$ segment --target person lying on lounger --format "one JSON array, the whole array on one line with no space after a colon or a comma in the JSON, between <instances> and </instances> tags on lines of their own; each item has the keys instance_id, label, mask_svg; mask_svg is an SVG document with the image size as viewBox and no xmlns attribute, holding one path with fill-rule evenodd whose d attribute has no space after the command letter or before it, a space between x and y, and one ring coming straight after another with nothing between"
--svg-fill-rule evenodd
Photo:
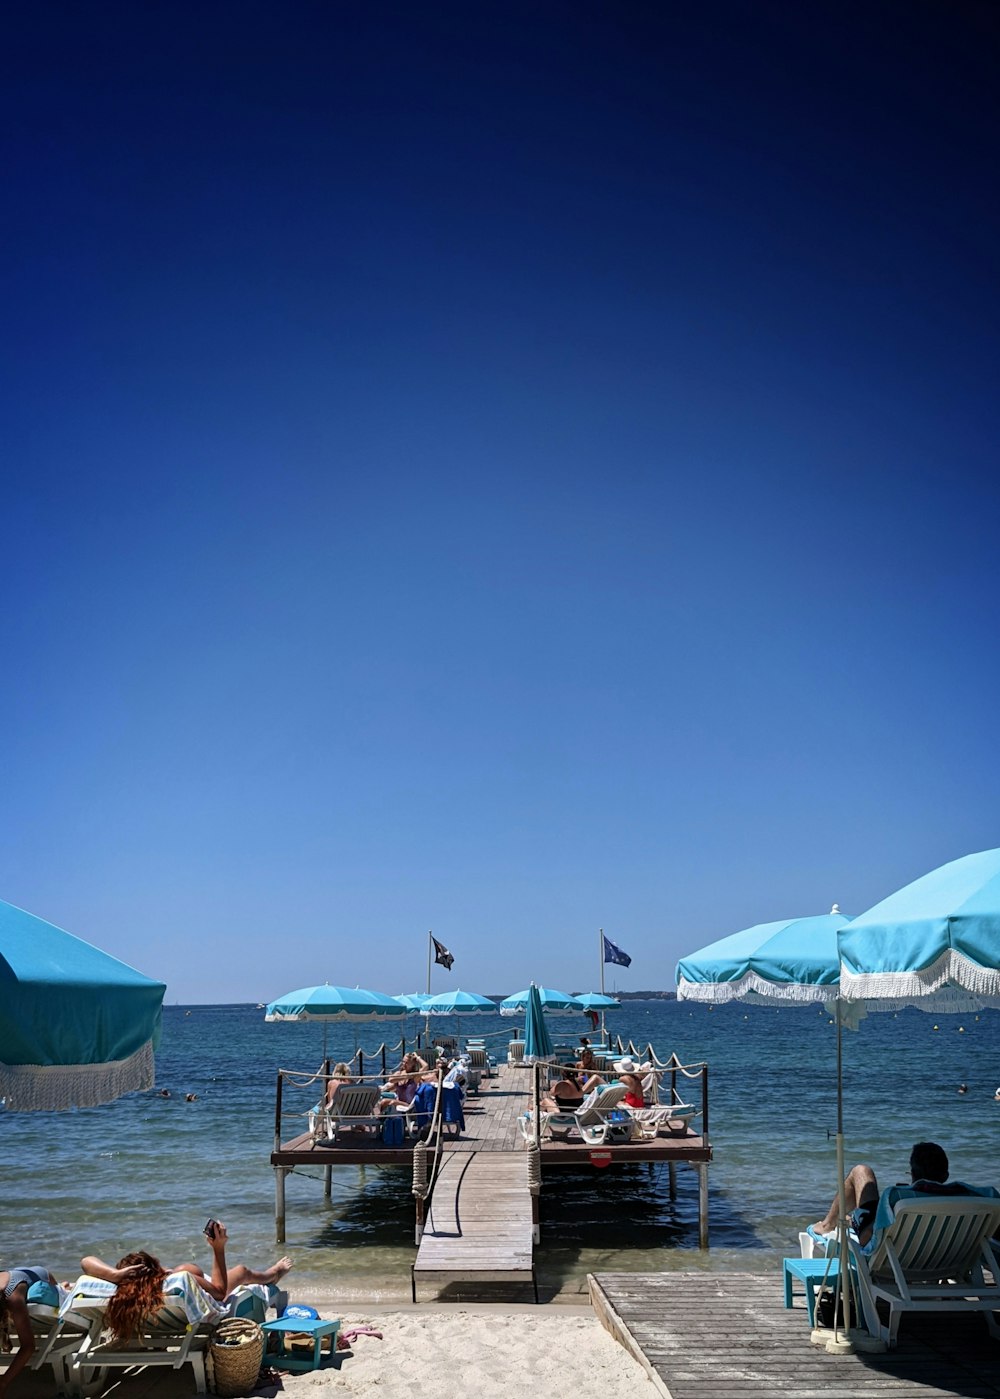
<instances>
[{"instance_id":1,"label":"person lying on lounger","mask_svg":"<svg viewBox=\"0 0 1000 1399\"><path fill-rule=\"evenodd\" d=\"M554 1083L549 1091L540 1098L540 1105L542 1110L551 1112L560 1111L574 1111L580 1108L585 1095L576 1079L567 1076Z\"/></svg>"},{"instance_id":2,"label":"person lying on lounger","mask_svg":"<svg viewBox=\"0 0 1000 1399\"><path fill-rule=\"evenodd\" d=\"M11 1326L18 1337L18 1350L4 1373L0 1375L0 1395L5 1392L19 1373L28 1364L35 1349L35 1341L27 1306L27 1291L34 1283L46 1283L56 1286L56 1278L44 1268L31 1266L18 1266L0 1272L0 1351L11 1350L10 1333Z\"/></svg>"},{"instance_id":3,"label":"person lying on lounger","mask_svg":"<svg viewBox=\"0 0 1000 1399\"><path fill-rule=\"evenodd\" d=\"M135 1335L144 1317L163 1303L162 1283L169 1273L188 1272L206 1292L221 1303L235 1288L248 1284L277 1284L292 1266L292 1260L285 1256L266 1270L254 1270L243 1264L230 1268L226 1264L225 1249L228 1236L224 1223L213 1219L205 1230L213 1255L211 1278L196 1264L190 1262L167 1268L148 1252L137 1251L126 1254L114 1268L93 1256L84 1257L81 1264L84 1274L117 1284L116 1292L109 1302L105 1315L106 1322L118 1340L127 1341Z\"/></svg>"},{"instance_id":4,"label":"person lying on lounger","mask_svg":"<svg viewBox=\"0 0 1000 1399\"><path fill-rule=\"evenodd\" d=\"M872 1236L880 1192L875 1173L871 1166L860 1164L853 1167L845 1179L845 1201L849 1223L862 1246L867 1245ZM968 1188L959 1182L947 1183L950 1162L942 1146L932 1142L921 1142L914 1145L910 1154L909 1167L911 1180L908 1184L913 1190L931 1195L954 1194L969 1194ZM839 1216L839 1199L835 1197L825 1218L812 1226L811 1232L820 1235L829 1234L836 1229Z\"/></svg>"}]
</instances>

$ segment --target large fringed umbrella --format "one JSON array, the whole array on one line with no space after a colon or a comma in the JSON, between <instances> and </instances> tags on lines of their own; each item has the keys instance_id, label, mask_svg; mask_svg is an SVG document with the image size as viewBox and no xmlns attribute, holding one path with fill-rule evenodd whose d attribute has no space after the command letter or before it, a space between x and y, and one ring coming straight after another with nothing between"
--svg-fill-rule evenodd
<instances>
[{"instance_id":1,"label":"large fringed umbrella","mask_svg":"<svg viewBox=\"0 0 1000 1399\"><path fill-rule=\"evenodd\" d=\"M164 984L148 978L122 962L42 919L0 900L0 1096L9 1110L61 1109L97 1106L132 1091L151 1088L155 1082L154 1050L159 1041Z\"/></svg>"},{"instance_id":2,"label":"large fringed umbrella","mask_svg":"<svg viewBox=\"0 0 1000 1399\"><path fill-rule=\"evenodd\" d=\"M860 1002L867 1010L895 1010L908 1006L939 1012L1000 1008L1000 848L966 856L923 875L854 919L839 932L841 995L846 1002Z\"/></svg>"},{"instance_id":3,"label":"large fringed umbrella","mask_svg":"<svg viewBox=\"0 0 1000 1399\"><path fill-rule=\"evenodd\" d=\"M764 923L733 933L680 960L676 970L678 998L718 1004L741 1000L773 1005L826 1003L837 1000L839 972L837 931L849 921L835 905L830 914Z\"/></svg>"}]
</instances>

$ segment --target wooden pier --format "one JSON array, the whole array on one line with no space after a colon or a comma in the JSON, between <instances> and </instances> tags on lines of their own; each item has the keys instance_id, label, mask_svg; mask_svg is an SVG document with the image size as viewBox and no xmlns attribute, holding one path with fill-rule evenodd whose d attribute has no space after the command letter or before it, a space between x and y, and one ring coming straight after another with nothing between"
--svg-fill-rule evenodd
<instances>
[{"instance_id":1,"label":"wooden pier","mask_svg":"<svg viewBox=\"0 0 1000 1399\"><path fill-rule=\"evenodd\" d=\"M538 1240L540 1191L567 1168L613 1169L616 1164L638 1162L668 1165L672 1195L677 1165L695 1168L699 1181L699 1244L708 1247L708 1167L713 1153L707 1135L686 1129L612 1145L589 1145L576 1136L542 1140L537 1153L531 1150L520 1125L533 1103L535 1077L533 1068L504 1063L465 1102L465 1131L427 1150L431 1190L429 1199L417 1198L417 1257L413 1271L413 1288L420 1276L509 1280L519 1277L535 1285L531 1245ZM414 1165L414 1140L409 1138L400 1145L386 1145L370 1130L343 1131L334 1142L317 1143L307 1131L281 1141L282 1107L280 1074L275 1147L270 1157L276 1180L275 1234L279 1243L285 1242L285 1177L294 1169L323 1167L329 1192L330 1171L342 1165ZM707 1117L707 1088L703 1080L700 1090L702 1124ZM323 1084L309 1086L313 1100L322 1093ZM529 1186L529 1164L534 1173L534 1186Z\"/></svg>"},{"instance_id":2,"label":"wooden pier","mask_svg":"<svg viewBox=\"0 0 1000 1399\"><path fill-rule=\"evenodd\" d=\"M596 1274L589 1277L592 1305L604 1325L644 1367L658 1392L670 1399L780 1399L784 1394L799 1399L944 1399L959 1395L977 1399L1000 1399L1000 1345L990 1337L980 1316L905 1317L898 1347L887 1352L833 1355L812 1344L804 1299L790 1310L784 1307L781 1273L766 1274L718 1273Z\"/></svg>"},{"instance_id":3,"label":"wooden pier","mask_svg":"<svg viewBox=\"0 0 1000 1399\"><path fill-rule=\"evenodd\" d=\"M442 1280L458 1278L479 1281L531 1281L536 1303L538 1295L533 1263L532 1199L529 1188L526 1153L515 1154L492 1151L469 1151L449 1154L438 1175L412 1274L412 1295L415 1303L418 1275Z\"/></svg>"}]
</instances>

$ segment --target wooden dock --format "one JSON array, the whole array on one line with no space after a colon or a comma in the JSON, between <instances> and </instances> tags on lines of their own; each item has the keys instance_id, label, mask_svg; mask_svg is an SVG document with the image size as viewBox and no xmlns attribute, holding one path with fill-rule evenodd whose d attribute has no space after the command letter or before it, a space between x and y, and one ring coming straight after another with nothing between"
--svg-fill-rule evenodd
<instances>
[{"instance_id":1,"label":"wooden dock","mask_svg":"<svg viewBox=\"0 0 1000 1399\"><path fill-rule=\"evenodd\" d=\"M669 1399L779 1399L783 1394L798 1399L938 1399L958 1395L973 1399L1000 1399L1000 1344L990 1338L981 1316L904 1317L899 1346L889 1352L832 1355L811 1343L804 1298L793 1309L784 1309L781 1274L596 1274L589 1277L592 1304L603 1324L644 1367L656 1388Z\"/></svg>"},{"instance_id":2,"label":"wooden dock","mask_svg":"<svg viewBox=\"0 0 1000 1399\"><path fill-rule=\"evenodd\" d=\"M470 1151L451 1154L444 1160L436 1181L418 1253L411 1271L413 1299L415 1303L417 1276L442 1280L507 1281L531 1281L536 1303L538 1294L533 1263L533 1234L531 1200L528 1183L526 1154L502 1154L496 1151Z\"/></svg>"},{"instance_id":3,"label":"wooden dock","mask_svg":"<svg viewBox=\"0 0 1000 1399\"><path fill-rule=\"evenodd\" d=\"M418 1276L479 1276L481 1280L521 1278L535 1285L531 1241L538 1238L540 1186L536 1176L534 1195L526 1185L530 1153L519 1123L533 1103L534 1069L504 1063L465 1103L465 1130L458 1136L447 1135L428 1155L435 1157L433 1191L428 1202L422 1196L416 1201L419 1251L413 1274L414 1291ZM697 1170L699 1185L699 1245L708 1248L708 1168L713 1152L707 1137L688 1130L606 1146L590 1145L577 1138L541 1141L537 1165L543 1184L567 1168L604 1169L627 1163L665 1164L669 1167L671 1195L676 1190L675 1167L683 1163ZM275 1222L277 1243L285 1243L285 1177L295 1168L323 1168L328 1195L332 1170L339 1165L413 1165L414 1139L389 1147L373 1130L343 1131L335 1142L315 1143L307 1131L280 1141L283 1120L279 1075L275 1146L270 1159L275 1171ZM707 1113L707 1090L701 1100Z\"/></svg>"}]
</instances>

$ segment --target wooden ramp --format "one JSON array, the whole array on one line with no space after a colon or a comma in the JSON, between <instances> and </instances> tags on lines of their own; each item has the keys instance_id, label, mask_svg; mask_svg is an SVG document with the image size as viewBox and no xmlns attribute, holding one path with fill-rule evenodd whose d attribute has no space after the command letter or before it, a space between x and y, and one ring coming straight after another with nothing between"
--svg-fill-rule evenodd
<instances>
[{"instance_id":1,"label":"wooden ramp","mask_svg":"<svg viewBox=\"0 0 1000 1399\"><path fill-rule=\"evenodd\" d=\"M433 1190L427 1221L412 1272L412 1295L415 1303L417 1276L442 1280L507 1281L531 1281L536 1303L538 1298L534 1268L531 1199L527 1177L527 1153L503 1153L487 1150L449 1154L444 1158Z\"/></svg>"},{"instance_id":2,"label":"wooden ramp","mask_svg":"<svg viewBox=\"0 0 1000 1399\"><path fill-rule=\"evenodd\" d=\"M590 1276L591 1301L601 1321L645 1368L657 1391L670 1399L780 1399L946 1399L957 1395L975 1399L1000 1397L1000 1344L992 1339L982 1318L974 1315L904 1316L898 1348L881 1354L832 1355L809 1342L810 1330L803 1297L793 1309L784 1309L781 1273L766 1274L601 1273Z\"/></svg>"}]
</instances>

